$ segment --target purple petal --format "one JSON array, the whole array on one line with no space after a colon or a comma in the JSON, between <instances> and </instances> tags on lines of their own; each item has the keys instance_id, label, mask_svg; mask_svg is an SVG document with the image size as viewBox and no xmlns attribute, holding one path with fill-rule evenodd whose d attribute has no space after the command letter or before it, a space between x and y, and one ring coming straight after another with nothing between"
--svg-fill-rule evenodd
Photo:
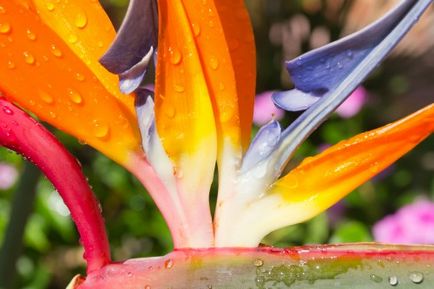
<instances>
[{"instance_id":1,"label":"purple petal","mask_svg":"<svg viewBox=\"0 0 434 289\"><path fill-rule=\"evenodd\" d=\"M287 111L300 111L305 110L308 108L320 99L320 97L312 95L312 94L301 91L297 89L293 89L288 91L276 92L272 95L272 99L276 106Z\"/></svg>"},{"instance_id":2,"label":"purple petal","mask_svg":"<svg viewBox=\"0 0 434 289\"><path fill-rule=\"evenodd\" d=\"M278 151L278 162L275 167L281 171L285 166L297 147L340 105L380 63L417 21L433 0L404 0L394 9L379 20L361 31L318 49L309 52L293 61L287 62L287 68L294 81L295 88L307 94L322 98L315 102L283 132Z\"/></svg>"},{"instance_id":3,"label":"purple petal","mask_svg":"<svg viewBox=\"0 0 434 289\"><path fill-rule=\"evenodd\" d=\"M253 140L250 146L243 159L241 171L245 172L250 169L263 160L269 156L275 149L280 139L281 131L280 125L278 121L273 120L267 124L260 128L260 129Z\"/></svg>"},{"instance_id":4,"label":"purple petal","mask_svg":"<svg viewBox=\"0 0 434 289\"><path fill-rule=\"evenodd\" d=\"M124 74L134 70L134 76L123 78L134 79L138 82L139 76L144 75L153 51L157 48L158 34L158 17L157 4L156 0L131 0L125 18L111 47L100 60L101 64L113 73L120 74ZM131 90L133 86L125 91Z\"/></svg>"}]
</instances>

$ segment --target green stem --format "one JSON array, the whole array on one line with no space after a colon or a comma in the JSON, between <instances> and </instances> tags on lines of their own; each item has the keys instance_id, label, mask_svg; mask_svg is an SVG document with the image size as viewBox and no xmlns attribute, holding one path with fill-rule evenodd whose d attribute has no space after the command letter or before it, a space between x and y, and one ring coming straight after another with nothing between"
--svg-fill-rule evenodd
<instances>
[{"instance_id":1,"label":"green stem","mask_svg":"<svg viewBox=\"0 0 434 289\"><path fill-rule=\"evenodd\" d=\"M13 282L15 278L16 270L16 262L21 253L23 245L23 238L26 224L32 212L36 193L36 186L41 172L31 163L26 163L23 173L15 193L13 197L8 226L7 227L0 253L0 288L12 288Z\"/></svg>"}]
</instances>

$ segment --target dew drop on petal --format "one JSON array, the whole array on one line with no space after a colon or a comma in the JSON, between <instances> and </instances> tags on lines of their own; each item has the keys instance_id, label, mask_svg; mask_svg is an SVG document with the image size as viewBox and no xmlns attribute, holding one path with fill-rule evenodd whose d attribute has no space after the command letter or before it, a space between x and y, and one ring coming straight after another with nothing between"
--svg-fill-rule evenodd
<instances>
[{"instance_id":1,"label":"dew drop on petal","mask_svg":"<svg viewBox=\"0 0 434 289\"><path fill-rule=\"evenodd\" d=\"M14 62L12 61L8 61L7 66L9 69L14 69L16 66Z\"/></svg>"},{"instance_id":2,"label":"dew drop on petal","mask_svg":"<svg viewBox=\"0 0 434 289\"><path fill-rule=\"evenodd\" d=\"M57 47L55 44L52 44L50 48L52 54L57 57L62 57L63 54L62 53L60 49L58 48Z\"/></svg>"},{"instance_id":3,"label":"dew drop on petal","mask_svg":"<svg viewBox=\"0 0 434 289\"><path fill-rule=\"evenodd\" d=\"M210 60L210 66L213 70L217 70L219 66L219 62L217 58L215 57L211 57Z\"/></svg>"},{"instance_id":4,"label":"dew drop on petal","mask_svg":"<svg viewBox=\"0 0 434 289\"><path fill-rule=\"evenodd\" d=\"M74 23L77 28L83 29L87 24L88 19L87 18L86 14L83 12L81 12L76 15Z\"/></svg>"},{"instance_id":5,"label":"dew drop on petal","mask_svg":"<svg viewBox=\"0 0 434 289\"><path fill-rule=\"evenodd\" d=\"M85 80L85 76L82 74L78 72L76 73L75 74L75 78L79 81L83 81Z\"/></svg>"},{"instance_id":6,"label":"dew drop on petal","mask_svg":"<svg viewBox=\"0 0 434 289\"><path fill-rule=\"evenodd\" d=\"M68 37L68 42L73 44L77 42L78 40L78 39L77 35L74 34L70 34Z\"/></svg>"},{"instance_id":7,"label":"dew drop on petal","mask_svg":"<svg viewBox=\"0 0 434 289\"><path fill-rule=\"evenodd\" d=\"M192 23L192 28L194 36L198 37L201 34L201 30L200 25L196 23Z\"/></svg>"},{"instance_id":8,"label":"dew drop on petal","mask_svg":"<svg viewBox=\"0 0 434 289\"><path fill-rule=\"evenodd\" d=\"M165 113L168 118L174 118L176 114L176 111L174 107L172 106L167 106L165 109Z\"/></svg>"},{"instance_id":9,"label":"dew drop on petal","mask_svg":"<svg viewBox=\"0 0 434 289\"><path fill-rule=\"evenodd\" d=\"M49 1L46 5L47 10L52 11L53 11L55 7L54 4L55 3L50 2Z\"/></svg>"},{"instance_id":10,"label":"dew drop on petal","mask_svg":"<svg viewBox=\"0 0 434 289\"><path fill-rule=\"evenodd\" d=\"M35 59L33 55L29 52L28 51L24 51L23 53L24 59L27 64L31 65L35 63Z\"/></svg>"},{"instance_id":11,"label":"dew drop on petal","mask_svg":"<svg viewBox=\"0 0 434 289\"><path fill-rule=\"evenodd\" d=\"M178 49L174 48L169 48L170 58L170 62L175 65L179 64L182 60L182 55L180 51Z\"/></svg>"},{"instance_id":12,"label":"dew drop on petal","mask_svg":"<svg viewBox=\"0 0 434 289\"><path fill-rule=\"evenodd\" d=\"M253 263L255 267L259 267L263 266L264 263L262 259L255 259Z\"/></svg>"},{"instance_id":13,"label":"dew drop on petal","mask_svg":"<svg viewBox=\"0 0 434 289\"><path fill-rule=\"evenodd\" d=\"M26 32L27 38L32 41L36 40L36 38L37 38L35 33L29 29L27 29Z\"/></svg>"},{"instance_id":14,"label":"dew drop on petal","mask_svg":"<svg viewBox=\"0 0 434 289\"><path fill-rule=\"evenodd\" d=\"M95 120L93 121L94 129L94 136L98 138L105 138L108 136L109 132L109 126L104 123L97 120Z\"/></svg>"},{"instance_id":15,"label":"dew drop on petal","mask_svg":"<svg viewBox=\"0 0 434 289\"><path fill-rule=\"evenodd\" d=\"M83 101L83 99L80 93L75 90L71 88L69 89L68 90L68 94L69 98L73 103L77 104L81 104Z\"/></svg>"},{"instance_id":16,"label":"dew drop on petal","mask_svg":"<svg viewBox=\"0 0 434 289\"><path fill-rule=\"evenodd\" d=\"M48 104L52 104L54 102L54 98L49 94L45 92L40 92L40 97L42 101Z\"/></svg>"},{"instance_id":17,"label":"dew drop on petal","mask_svg":"<svg viewBox=\"0 0 434 289\"><path fill-rule=\"evenodd\" d=\"M0 33L2 34L6 34L10 33L11 29L11 27L9 23L7 22L3 22L5 23L0 23Z\"/></svg>"},{"instance_id":18,"label":"dew drop on petal","mask_svg":"<svg viewBox=\"0 0 434 289\"><path fill-rule=\"evenodd\" d=\"M179 84L175 84L174 87L175 91L179 93L181 93L185 91L185 87L183 85Z\"/></svg>"}]
</instances>

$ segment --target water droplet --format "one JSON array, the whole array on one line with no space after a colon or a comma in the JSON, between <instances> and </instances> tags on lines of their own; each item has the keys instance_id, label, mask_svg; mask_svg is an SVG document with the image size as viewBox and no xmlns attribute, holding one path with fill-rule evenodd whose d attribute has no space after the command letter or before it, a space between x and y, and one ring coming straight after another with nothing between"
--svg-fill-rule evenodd
<instances>
[{"instance_id":1,"label":"water droplet","mask_svg":"<svg viewBox=\"0 0 434 289\"><path fill-rule=\"evenodd\" d=\"M337 62L337 65L339 69L342 69L343 68L343 64L341 62Z\"/></svg>"},{"instance_id":2,"label":"water droplet","mask_svg":"<svg viewBox=\"0 0 434 289\"><path fill-rule=\"evenodd\" d=\"M78 37L74 34L70 34L68 37L68 42L74 44L72 43L76 43L78 39Z\"/></svg>"},{"instance_id":3,"label":"water droplet","mask_svg":"<svg viewBox=\"0 0 434 289\"><path fill-rule=\"evenodd\" d=\"M349 49L346 53L347 57L351 59L352 57L353 59L353 52L350 50Z\"/></svg>"},{"instance_id":4,"label":"water droplet","mask_svg":"<svg viewBox=\"0 0 434 289\"><path fill-rule=\"evenodd\" d=\"M3 34L7 34L11 31L11 27L9 23L7 22L3 23L0 23L0 33Z\"/></svg>"},{"instance_id":5,"label":"water droplet","mask_svg":"<svg viewBox=\"0 0 434 289\"><path fill-rule=\"evenodd\" d=\"M28 51L24 51L23 53L24 59L26 63L31 65L35 63L35 59L33 55L29 52Z\"/></svg>"},{"instance_id":6,"label":"water droplet","mask_svg":"<svg viewBox=\"0 0 434 289\"><path fill-rule=\"evenodd\" d=\"M175 84L174 87L175 91L181 93L185 91L185 87L183 85L179 84Z\"/></svg>"},{"instance_id":7,"label":"water droplet","mask_svg":"<svg viewBox=\"0 0 434 289\"><path fill-rule=\"evenodd\" d=\"M143 288L146 289L151 289L151 286L149 285L147 285Z\"/></svg>"},{"instance_id":8,"label":"water droplet","mask_svg":"<svg viewBox=\"0 0 434 289\"><path fill-rule=\"evenodd\" d=\"M52 44L50 48L51 50L51 52L54 56L58 57L62 57L63 54L62 53L60 49L58 48L57 47L55 44Z\"/></svg>"},{"instance_id":9,"label":"water droplet","mask_svg":"<svg viewBox=\"0 0 434 289\"><path fill-rule=\"evenodd\" d=\"M48 104L52 104L54 102L54 98L49 94L45 92L40 92L40 97L42 101Z\"/></svg>"},{"instance_id":10,"label":"water droplet","mask_svg":"<svg viewBox=\"0 0 434 289\"><path fill-rule=\"evenodd\" d=\"M175 65L179 64L180 63L182 59L182 55L180 51L178 49L174 48L169 48L170 58L170 62Z\"/></svg>"},{"instance_id":11,"label":"water droplet","mask_svg":"<svg viewBox=\"0 0 434 289\"><path fill-rule=\"evenodd\" d=\"M57 116L55 112L51 111L50 110L49 114L51 118L55 119Z\"/></svg>"},{"instance_id":12,"label":"water droplet","mask_svg":"<svg viewBox=\"0 0 434 289\"><path fill-rule=\"evenodd\" d=\"M83 101L83 99L80 93L73 89L68 89L68 94L71 101L76 104L81 104Z\"/></svg>"},{"instance_id":13,"label":"water droplet","mask_svg":"<svg viewBox=\"0 0 434 289\"><path fill-rule=\"evenodd\" d=\"M74 23L77 28L83 29L87 24L88 19L87 18L86 14L83 12L81 12L76 15Z\"/></svg>"},{"instance_id":14,"label":"water droplet","mask_svg":"<svg viewBox=\"0 0 434 289\"><path fill-rule=\"evenodd\" d=\"M7 66L9 69L14 69L16 67L14 62L10 61L8 61Z\"/></svg>"},{"instance_id":15,"label":"water droplet","mask_svg":"<svg viewBox=\"0 0 434 289\"><path fill-rule=\"evenodd\" d=\"M212 20L211 19L208 23L208 24L212 29L215 25L215 22Z\"/></svg>"},{"instance_id":16,"label":"water droplet","mask_svg":"<svg viewBox=\"0 0 434 289\"><path fill-rule=\"evenodd\" d=\"M75 74L75 78L79 81L84 81L85 80L85 76L82 74L78 72Z\"/></svg>"},{"instance_id":17,"label":"water droplet","mask_svg":"<svg viewBox=\"0 0 434 289\"><path fill-rule=\"evenodd\" d=\"M3 112L9 115L13 115L13 111L8 107L7 106L3 106Z\"/></svg>"},{"instance_id":18,"label":"water droplet","mask_svg":"<svg viewBox=\"0 0 434 289\"><path fill-rule=\"evenodd\" d=\"M219 86L220 91L224 91L225 87L224 83L222 81L221 83L220 81Z\"/></svg>"},{"instance_id":19,"label":"water droplet","mask_svg":"<svg viewBox=\"0 0 434 289\"><path fill-rule=\"evenodd\" d=\"M409 278L413 283L418 284L422 283L424 279L424 277L423 273L415 271L416 272L410 272L409 277Z\"/></svg>"},{"instance_id":20,"label":"water droplet","mask_svg":"<svg viewBox=\"0 0 434 289\"><path fill-rule=\"evenodd\" d=\"M393 286L397 286L399 283L397 276L390 276L388 279L390 285Z\"/></svg>"},{"instance_id":21,"label":"water droplet","mask_svg":"<svg viewBox=\"0 0 434 289\"><path fill-rule=\"evenodd\" d=\"M164 267L167 269L171 269L173 266L173 260L171 259L169 259L164 262Z\"/></svg>"},{"instance_id":22,"label":"water droplet","mask_svg":"<svg viewBox=\"0 0 434 289\"><path fill-rule=\"evenodd\" d=\"M194 36L198 37L201 34L201 30L200 25L196 23L192 23L192 28Z\"/></svg>"},{"instance_id":23,"label":"water droplet","mask_svg":"<svg viewBox=\"0 0 434 289\"><path fill-rule=\"evenodd\" d=\"M383 278L375 274L371 274L370 277L370 279L376 283L381 283L383 280Z\"/></svg>"},{"instance_id":24,"label":"water droplet","mask_svg":"<svg viewBox=\"0 0 434 289\"><path fill-rule=\"evenodd\" d=\"M264 263L263 260L259 259L255 259L253 263L255 265L253 266L259 267L263 266Z\"/></svg>"},{"instance_id":25,"label":"water droplet","mask_svg":"<svg viewBox=\"0 0 434 289\"><path fill-rule=\"evenodd\" d=\"M213 57L211 57L210 60L210 65L213 70L217 70L219 66L219 62L217 58Z\"/></svg>"},{"instance_id":26,"label":"water droplet","mask_svg":"<svg viewBox=\"0 0 434 289\"><path fill-rule=\"evenodd\" d=\"M46 8L50 11L53 11L55 7L54 4L55 3L49 2L46 4Z\"/></svg>"},{"instance_id":27,"label":"water droplet","mask_svg":"<svg viewBox=\"0 0 434 289\"><path fill-rule=\"evenodd\" d=\"M95 137L100 138L105 138L107 137L109 133L109 129L108 125L105 124L99 121L95 120L94 121L94 133Z\"/></svg>"},{"instance_id":28,"label":"water droplet","mask_svg":"<svg viewBox=\"0 0 434 289\"><path fill-rule=\"evenodd\" d=\"M36 34L29 29L27 29L26 32L26 34L29 40L33 41L36 40L37 36L36 38Z\"/></svg>"},{"instance_id":29,"label":"water droplet","mask_svg":"<svg viewBox=\"0 0 434 289\"><path fill-rule=\"evenodd\" d=\"M98 47L101 48L104 46L103 42L102 41L98 41L97 44Z\"/></svg>"},{"instance_id":30,"label":"water droplet","mask_svg":"<svg viewBox=\"0 0 434 289\"><path fill-rule=\"evenodd\" d=\"M5 14L6 13L6 9L2 6L0 4L0 14Z\"/></svg>"}]
</instances>

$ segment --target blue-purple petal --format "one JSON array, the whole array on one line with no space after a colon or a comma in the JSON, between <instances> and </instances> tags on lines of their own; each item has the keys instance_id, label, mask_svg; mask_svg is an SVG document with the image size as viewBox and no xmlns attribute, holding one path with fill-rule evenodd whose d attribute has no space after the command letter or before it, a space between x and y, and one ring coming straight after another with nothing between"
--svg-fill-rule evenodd
<instances>
[{"instance_id":1,"label":"blue-purple petal","mask_svg":"<svg viewBox=\"0 0 434 289\"><path fill-rule=\"evenodd\" d=\"M287 62L287 68L295 84L295 89L321 98L314 103L282 133L278 151L279 160L276 166L281 172L297 147L323 122L380 63L417 21L433 0L403 0L391 11L379 20L361 31L318 49L307 53L294 60Z\"/></svg>"},{"instance_id":2,"label":"blue-purple petal","mask_svg":"<svg viewBox=\"0 0 434 289\"><path fill-rule=\"evenodd\" d=\"M113 43L106 53L101 57L100 61L103 66L111 72L117 74L121 75L121 78L127 78L138 79L138 77L146 72L149 60L145 63L143 61L149 54L157 49L158 35L158 11L156 0L131 0L128 9L127 13L121 26ZM134 69L134 77L125 77L125 74L132 70Z\"/></svg>"},{"instance_id":3,"label":"blue-purple petal","mask_svg":"<svg viewBox=\"0 0 434 289\"><path fill-rule=\"evenodd\" d=\"M243 159L241 170L243 172L247 171L252 168L257 164L268 157L275 149L279 142L281 134L281 128L279 122L273 119L272 121L265 125L261 127L252 142L250 146Z\"/></svg>"},{"instance_id":4,"label":"blue-purple petal","mask_svg":"<svg viewBox=\"0 0 434 289\"><path fill-rule=\"evenodd\" d=\"M272 94L272 99L275 105L280 108L287 111L300 111L305 110L308 108L321 98L310 93L306 93L300 90L296 89L291 90L287 91L276 92Z\"/></svg>"}]
</instances>

